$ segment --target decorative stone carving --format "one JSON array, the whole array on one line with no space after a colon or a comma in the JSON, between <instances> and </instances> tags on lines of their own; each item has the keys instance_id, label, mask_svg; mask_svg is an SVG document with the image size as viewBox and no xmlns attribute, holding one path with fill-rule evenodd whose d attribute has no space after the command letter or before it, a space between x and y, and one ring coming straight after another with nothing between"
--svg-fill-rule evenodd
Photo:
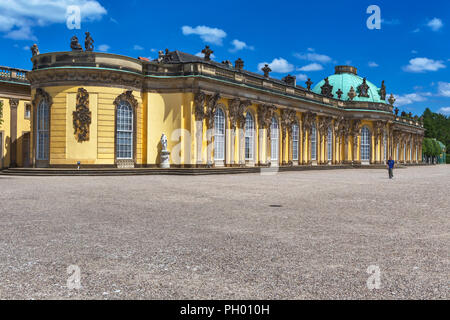
<instances>
[{"instance_id":1,"label":"decorative stone carving","mask_svg":"<svg viewBox=\"0 0 450 320\"><path fill-rule=\"evenodd\" d=\"M9 100L10 108L13 109L17 109L19 103L19 99L14 98L10 98Z\"/></svg>"},{"instance_id":2,"label":"decorative stone carving","mask_svg":"<svg viewBox=\"0 0 450 320\"><path fill-rule=\"evenodd\" d=\"M283 133L283 138L284 140L286 131L288 131L291 136L292 132L292 126L296 121L296 112L295 110L287 109L283 109L281 115L281 122Z\"/></svg>"},{"instance_id":3,"label":"decorative stone carving","mask_svg":"<svg viewBox=\"0 0 450 320\"><path fill-rule=\"evenodd\" d=\"M244 61L240 58L238 58L235 62L235 68L239 70L243 70L244 66Z\"/></svg>"},{"instance_id":4,"label":"decorative stone carving","mask_svg":"<svg viewBox=\"0 0 450 320\"><path fill-rule=\"evenodd\" d=\"M352 100L356 97L356 93L354 87L353 89L353 85L350 90L347 95L348 95L349 98L351 102L352 101L354 101Z\"/></svg>"},{"instance_id":5,"label":"decorative stone carving","mask_svg":"<svg viewBox=\"0 0 450 320\"><path fill-rule=\"evenodd\" d=\"M74 134L78 142L83 143L81 142L89 141L90 136L89 133L89 129L91 122L91 112L89 109L89 95L87 91L83 88L79 88L76 98L76 111L73 112L73 120Z\"/></svg>"},{"instance_id":6,"label":"decorative stone carving","mask_svg":"<svg viewBox=\"0 0 450 320\"><path fill-rule=\"evenodd\" d=\"M261 69L263 71L264 75L265 78L269 78L269 73L272 71L268 64L264 64L266 65Z\"/></svg>"},{"instance_id":7,"label":"decorative stone carving","mask_svg":"<svg viewBox=\"0 0 450 320\"><path fill-rule=\"evenodd\" d=\"M272 119L273 116L276 110L276 107L272 105L263 105L258 108L258 118L260 125L261 128L266 128L270 133L270 127Z\"/></svg>"},{"instance_id":8,"label":"decorative stone carving","mask_svg":"<svg viewBox=\"0 0 450 320\"><path fill-rule=\"evenodd\" d=\"M282 79L282 81L286 83L288 85L292 86L296 86L296 78L295 76L291 76L289 73L287 76Z\"/></svg>"},{"instance_id":9,"label":"decorative stone carving","mask_svg":"<svg viewBox=\"0 0 450 320\"><path fill-rule=\"evenodd\" d=\"M363 78L363 82L357 89L359 93L358 97L369 97L369 92L368 94L369 86L367 85L366 78Z\"/></svg>"},{"instance_id":10,"label":"decorative stone carving","mask_svg":"<svg viewBox=\"0 0 450 320\"><path fill-rule=\"evenodd\" d=\"M231 126L232 129L235 130L238 124L239 118L242 116L238 113L240 113L240 107L241 103L240 99L234 99L230 102L229 107L229 114Z\"/></svg>"},{"instance_id":11,"label":"decorative stone carving","mask_svg":"<svg viewBox=\"0 0 450 320\"><path fill-rule=\"evenodd\" d=\"M207 96L206 111L205 115L208 120L207 122L210 129L214 128L214 116L217 108L218 102L220 99L220 95L221 94L217 93L211 96Z\"/></svg>"},{"instance_id":12,"label":"decorative stone carving","mask_svg":"<svg viewBox=\"0 0 450 320\"><path fill-rule=\"evenodd\" d=\"M340 88L336 93L338 97L338 99L342 99L341 98L343 94L342 90Z\"/></svg>"},{"instance_id":13,"label":"decorative stone carving","mask_svg":"<svg viewBox=\"0 0 450 320\"><path fill-rule=\"evenodd\" d=\"M311 112L307 112L303 114L303 128L307 133L308 131L309 135L312 133L312 127L316 120L316 114L315 114ZM304 134L303 137L304 138L305 138Z\"/></svg>"},{"instance_id":14,"label":"decorative stone carving","mask_svg":"<svg viewBox=\"0 0 450 320\"><path fill-rule=\"evenodd\" d=\"M393 94L391 94L389 100L388 100L391 106L392 105L393 106L396 100Z\"/></svg>"},{"instance_id":15,"label":"decorative stone carving","mask_svg":"<svg viewBox=\"0 0 450 320\"><path fill-rule=\"evenodd\" d=\"M117 97L113 103L116 107L118 106L121 101L125 101L129 102L131 106L135 109L137 109L139 104L138 102L133 95L133 92L130 90L128 90Z\"/></svg>"},{"instance_id":16,"label":"decorative stone carving","mask_svg":"<svg viewBox=\"0 0 450 320\"><path fill-rule=\"evenodd\" d=\"M36 56L40 54L37 44L33 44L33 45L30 49L32 53L32 57Z\"/></svg>"},{"instance_id":17,"label":"decorative stone carving","mask_svg":"<svg viewBox=\"0 0 450 320\"><path fill-rule=\"evenodd\" d=\"M92 52L94 49L94 44L93 46L94 41L89 32L86 32L85 35L86 35L85 42L85 51L90 52Z\"/></svg>"},{"instance_id":18,"label":"decorative stone carving","mask_svg":"<svg viewBox=\"0 0 450 320\"><path fill-rule=\"evenodd\" d=\"M206 97L204 93L202 92L197 92L194 97L195 111L195 117L196 121L202 121L205 117L205 109L204 111L205 97Z\"/></svg>"},{"instance_id":19,"label":"decorative stone carving","mask_svg":"<svg viewBox=\"0 0 450 320\"><path fill-rule=\"evenodd\" d=\"M204 59L205 61L209 61L211 60L210 56L214 53L214 50L213 52L207 44L204 49L200 52L203 54L204 54Z\"/></svg>"},{"instance_id":20,"label":"decorative stone carving","mask_svg":"<svg viewBox=\"0 0 450 320\"><path fill-rule=\"evenodd\" d=\"M318 129L321 135L327 138L328 136L328 130L332 122L332 118L330 117L320 117L319 121L318 122Z\"/></svg>"},{"instance_id":21,"label":"decorative stone carving","mask_svg":"<svg viewBox=\"0 0 450 320\"><path fill-rule=\"evenodd\" d=\"M167 138L165 134L163 133L160 140L161 146L160 163L160 167L165 169L170 168L170 163L169 159L170 157L170 153L167 149Z\"/></svg>"},{"instance_id":22,"label":"decorative stone carving","mask_svg":"<svg viewBox=\"0 0 450 320\"><path fill-rule=\"evenodd\" d=\"M309 77L308 79L305 83L307 86L307 90L310 91L311 91L311 87L313 83Z\"/></svg>"},{"instance_id":23,"label":"decorative stone carving","mask_svg":"<svg viewBox=\"0 0 450 320\"><path fill-rule=\"evenodd\" d=\"M325 79L325 83L321 88L321 94L329 98L333 98L333 96L334 96L332 92L333 90L333 86L330 85L328 77L326 78Z\"/></svg>"},{"instance_id":24,"label":"decorative stone carving","mask_svg":"<svg viewBox=\"0 0 450 320\"><path fill-rule=\"evenodd\" d=\"M75 36L74 35L71 39L71 43L70 48L71 46L72 51L82 51L82 47L79 42L78 38Z\"/></svg>"},{"instance_id":25,"label":"decorative stone carving","mask_svg":"<svg viewBox=\"0 0 450 320\"><path fill-rule=\"evenodd\" d=\"M160 64L164 62L164 51L160 50L159 49L158 55L158 59L157 60L159 64L160 62Z\"/></svg>"},{"instance_id":26,"label":"decorative stone carving","mask_svg":"<svg viewBox=\"0 0 450 320\"><path fill-rule=\"evenodd\" d=\"M383 79L381 86L379 94L380 94L380 99L384 101L386 100L386 89L385 82Z\"/></svg>"},{"instance_id":27,"label":"decorative stone carving","mask_svg":"<svg viewBox=\"0 0 450 320\"><path fill-rule=\"evenodd\" d=\"M42 101L43 101L48 104L49 108L51 106L53 102L51 97L46 91L41 88L37 88L36 91L35 96L32 102L33 107L36 108L38 104Z\"/></svg>"},{"instance_id":28,"label":"decorative stone carving","mask_svg":"<svg viewBox=\"0 0 450 320\"><path fill-rule=\"evenodd\" d=\"M226 65L228 67L232 68L233 66L231 62L232 61L226 60L221 62L223 63L222 64Z\"/></svg>"}]
</instances>

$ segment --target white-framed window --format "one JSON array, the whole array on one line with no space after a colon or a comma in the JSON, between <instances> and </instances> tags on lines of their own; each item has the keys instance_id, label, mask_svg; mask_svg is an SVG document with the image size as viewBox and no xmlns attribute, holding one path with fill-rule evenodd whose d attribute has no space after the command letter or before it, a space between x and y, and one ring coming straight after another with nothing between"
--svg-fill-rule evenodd
<instances>
[{"instance_id":1,"label":"white-framed window","mask_svg":"<svg viewBox=\"0 0 450 320\"><path fill-rule=\"evenodd\" d=\"M361 151L360 149L361 157L361 161L370 161L370 151L371 147L370 142L370 131L367 127L363 127L361 133Z\"/></svg>"},{"instance_id":2,"label":"white-framed window","mask_svg":"<svg viewBox=\"0 0 450 320\"><path fill-rule=\"evenodd\" d=\"M384 149L384 161L388 160L387 159L387 135L388 134L384 133L383 141Z\"/></svg>"},{"instance_id":3,"label":"white-framed window","mask_svg":"<svg viewBox=\"0 0 450 320\"><path fill-rule=\"evenodd\" d=\"M255 128L255 124L254 119L251 113L247 112L246 116L245 125L245 159L248 160L253 160L254 158L254 148Z\"/></svg>"},{"instance_id":4,"label":"white-framed window","mask_svg":"<svg viewBox=\"0 0 450 320\"><path fill-rule=\"evenodd\" d=\"M315 124L312 125L311 134L311 158L313 161L317 160L317 135L316 128Z\"/></svg>"},{"instance_id":5,"label":"white-framed window","mask_svg":"<svg viewBox=\"0 0 450 320\"><path fill-rule=\"evenodd\" d=\"M413 160L412 157L412 152L413 146L411 141L410 145L409 154L409 160L412 161Z\"/></svg>"},{"instance_id":6,"label":"white-framed window","mask_svg":"<svg viewBox=\"0 0 450 320\"><path fill-rule=\"evenodd\" d=\"M299 148L299 127L297 123L294 123L292 126L292 157L294 161L298 161L299 157L298 146Z\"/></svg>"},{"instance_id":7,"label":"white-framed window","mask_svg":"<svg viewBox=\"0 0 450 320\"><path fill-rule=\"evenodd\" d=\"M215 113L214 118L214 159L220 161L225 160L225 116L224 111L220 108L218 108Z\"/></svg>"},{"instance_id":8,"label":"white-framed window","mask_svg":"<svg viewBox=\"0 0 450 320\"><path fill-rule=\"evenodd\" d=\"M31 115L31 105L29 104L25 104L24 113L25 120L26 119L30 119Z\"/></svg>"},{"instance_id":9,"label":"white-framed window","mask_svg":"<svg viewBox=\"0 0 450 320\"><path fill-rule=\"evenodd\" d=\"M37 110L37 124L36 131L37 129L36 142L36 160L49 160L49 151L48 153L49 147L49 106L46 101L42 100L38 105Z\"/></svg>"},{"instance_id":10,"label":"white-framed window","mask_svg":"<svg viewBox=\"0 0 450 320\"><path fill-rule=\"evenodd\" d=\"M399 154L400 156L399 151L399 144L397 144L396 156L396 160L399 161Z\"/></svg>"},{"instance_id":11,"label":"white-framed window","mask_svg":"<svg viewBox=\"0 0 450 320\"><path fill-rule=\"evenodd\" d=\"M126 101L122 101L117 105L116 116L116 159L133 159L133 150L134 122L134 118L132 106Z\"/></svg>"},{"instance_id":12,"label":"white-framed window","mask_svg":"<svg viewBox=\"0 0 450 320\"><path fill-rule=\"evenodd\" d=\"M406 149L407 145L405 142L404 144L403 148L404 146L403 153L403 160L406 161L407 160L406 157Z\"/></svg>"},{"instance_id":13,"label":"white-framed window","mask_svg":"<svg viewBox=\"0 0 450 320\"><path fill-rule=\"evenodd\" d=\"M329 127L328 130L327 148L328 157L328 161L331 161L332 159L332 146L333 136L333 132L331 127Z\"/></svg>"},{"instance_id":14,"label":"white-framed window","mask_svg":"<svg viewBox=\"0 0 450 320\"><path fill-rule=\"evenodd\" d=\"M271 129L271 160L278 160L279 150L279 129L278 122L275 116L272 118Z\"/></svg>"}]
</instances>

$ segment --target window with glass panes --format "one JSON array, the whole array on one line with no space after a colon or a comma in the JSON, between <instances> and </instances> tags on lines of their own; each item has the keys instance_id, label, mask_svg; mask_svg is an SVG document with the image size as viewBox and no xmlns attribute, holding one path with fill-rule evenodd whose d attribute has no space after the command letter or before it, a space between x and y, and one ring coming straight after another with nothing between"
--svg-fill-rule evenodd
<instances>
[{"instance_id":1,"label":"window with glass panes","mask_svg":"<svg viewBox=\"0 0 450 320\"><path fill-rule=\"evenodd\" d=\"M299 127L297 123L294 123L292 127L292 156L294 161L298 161L299 155L298 149L299 145Z\"/></svg>"},{"instance_id":2,"label":"window with glass panes","mask_svg":"<svg viewBox=\"0 0 450 320\"><path fill-rule=\"evenodd\" d=\"M278 160L279 146L279 130L278 123L277 119L274 117L272 118L271 129L271 160Z\"/></svg>"},{"instance_id":3,"label":"window with glass panes","mask_svg":"<svg viewBox=\"0 0 450 320\"><path fill-rule=\"evenodd\" d=\"M134 127L133 123L134 119L133 109L129 103L125 101L121 101L117 106L116 115L116 159L133 159L133 143Z\"/></svg>"},{"instance_id":4,"label":"window with glass panes","mask_svg":"<svg viewBox=\"0 0 450 320\"><path fill-rule=\"evenodd\" d=\"M36 160L49 160L48 154L49 146L49 106L46 101L41 101L37 108L37 124L36 131L37 129L36 142Z\"/></svg>"},{"instance_id":5,"label":"window with glass panes","mask_svg":"<svg viewBox=\"0 0 450 320\"><path fill-rule=\"evenodd\" d=\"M218 108L215 114L214 119L214 134L215 132L214 139L214 159L219 161L223 161L225 158L225 115L222 109Z\"/></svg>"},{"instance_id":6,"label":"window with glass panes","mask_svg":"<svg viewBox=\"0 0 450 320\"><path fill-rule=\"evenodd\" d=\"M248 160L253 160L254 156L254 133L255 129L254 120L252 114L249 112L247 112L245 124L245 159Z\"/></svg>"}]
</instances>

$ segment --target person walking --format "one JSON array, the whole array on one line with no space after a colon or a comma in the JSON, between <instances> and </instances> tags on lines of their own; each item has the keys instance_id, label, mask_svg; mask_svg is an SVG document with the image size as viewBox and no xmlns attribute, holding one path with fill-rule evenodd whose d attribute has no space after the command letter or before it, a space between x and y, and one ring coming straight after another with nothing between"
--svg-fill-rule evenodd
<instances>
[{"instance_id":1,"label":"person walking","mask_svg":"<svg viewBox=\"0 0 450 320\"><path fill-rule=\"evenodd\" d=\"M389 179L392 179L393 177L393 171L395 162L392 159L392 157L389 157L389 162L388 160L387 165L389 173Z\"/></svg>"}]
</instances>

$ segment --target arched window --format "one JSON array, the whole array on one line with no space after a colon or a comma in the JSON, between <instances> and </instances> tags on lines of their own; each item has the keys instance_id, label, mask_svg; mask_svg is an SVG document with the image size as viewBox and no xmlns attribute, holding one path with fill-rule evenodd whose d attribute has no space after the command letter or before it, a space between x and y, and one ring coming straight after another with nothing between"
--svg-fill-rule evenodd
<instances>
[{"instance_id":1,"label":"arched window","mask_svg":"<svg viewBox=\"0 0 450 320\"><path fill-rule=\"evenodd\" d=\"M315 124L312 125L311 134L311 159L315 161L316 159L317 161L317 141L316 137L317 133L316 132L316 128Z\"/></svg>"},{"instance_id":2,"label":"arched window","mask_svg":"<svg viewBox=\"0 0 450 320\"><path fill-rule=\"evenodd\" d=\"M384 153L384 161L388 160L387 159L387 135L385 131L383 139Z\"/></svg>"},{"instance_id":3,"label":"arched window","mask_svg":"<svg viewBox=\"0 0 450 320\"><path fill-rule=\"evenodd\" d=\"M299 143L299 127L297 123L294 123L292 126L292 158L294 161L298 161L299 155L298 149Z\"/></svg>"},{"instance_id":4,"label":"arched window","mask_svg":"<svg viewBox=\"0 0 450 320\"><path fill-rule=\"evenodd\" d=\"M116 159L133 159L133 152L134 124L133 126L134 120L133 109L129 102L122 100L117 104L116 113Z\"/></svg>"},{"instance_id":5,"label":"arched window","mask_svg":"<svg viewBox=\"0 0 450 320\"><path fill-rule=\"evenodd\" d=\"M37 110L37 128L36 126L37 133L36 138L37 136L36 143L37 143L36 148L36 160L49 160L49 106L46 101L42 100L38 105Z\"/></svg>"},{"instance_id":6,"label":"arched window","mask_svg":"<svg viewBox=\"0 0 450 320\"><path fill-rule=\"evenodd\" d=\"M332 146L333 136L333 132L331 127L329 127L328 130L327 148L328 157L328 161L331 161L332 159Z\"/></svg>"},{"instance_id":7,"label":"arched window","mask_svg":"<svg viewBox=\"0 0 450 320\"><path fill-rule=\"evenodd\" d=\"M214 159L220 161L226 160L225 159L225 116L224 111L220 108L218 108L215 113L214 118Z\"/></svg>"},{"instance_id":8,"label":"arched window","mask_svg":"<svg viewBox=\"0 0 450 320\"><path fill-rule=\"evenodd\" d=\"M278 123L277 119L274 117L272 118L271 129L271 160L278 160L279 148L279 130Z\"/></svg>"},{"instance_id":9,"label":"arched window","mask_svg":"<svg viewBox=\"0 0 450 320\"><path fill-rule=\"evenodd\" d=\"M245 159L248 160L253 160L254 158L254 142L255 128L254 119L251 113L247 112L246 116L245 125Z\"/></svg>"},{"instance_id":10,"label":"arched window","mask_svg":"<svg viewBox=\"0 0 450 320\"><path fill-rule=\"evenodd\" d=\"M363 127L362 129L361 136L361 161L370 161L370 132L368 128L367 127Z\"/></svg>"}]
</instances>

